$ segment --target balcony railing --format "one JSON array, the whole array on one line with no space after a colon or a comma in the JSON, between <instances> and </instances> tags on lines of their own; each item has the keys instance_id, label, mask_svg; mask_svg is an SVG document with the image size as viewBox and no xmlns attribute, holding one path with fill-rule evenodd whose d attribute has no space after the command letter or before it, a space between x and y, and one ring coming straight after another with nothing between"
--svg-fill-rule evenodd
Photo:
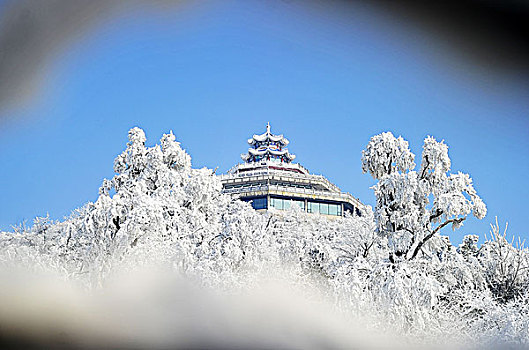
<instances>
[{"instance_id":1,"label":"balcony railing","mask_svg":"<svg viewBox=\"0 0 529 350\"><path fill-rule=\"evenodd\" d=\"M345 201L355 205L357 207L361 205L360 201L348 193L340 192L331 192L312 190L313 189L296 188L284 186L273 185L263 184L255 185L240 187L228 188L223 190L224 193L231 194L241 194L253 192L267 192L274 191L287 192L300 195L303 197L311 196L315 196L324 197L341 201Z\"/></svg>"},{"instance_id":2,"label":"balcony railing","mask_svg":"<svg viewBox=\"0 0 529 350\"><path fill-rule=\"evenodd\" d=\"M256 177L263 176L267 177L273 175L278 176L281 178L307 180L316 182L320 182L323 186L329 188L330 191L335 192L341 192L341 190L335 185L330 182L324 176L320 175L306 174L302 174L290 173L286 171L266 169L259 169L259 170L237 173L236 175L228 174L224 175L220 175L221 182L229 179L244 178Z\"/></svg>"},{"instance_id":3,"label":"balcony railing","mask_svg":"<svg viewBox=\"0 0 529 350\"><path fill-rule=\"evenodd\" d=\"M239 172L252 171L247 169L259 168L263 168L274 167L280 166L278 167L285 166L286 168L299 170L305 174L309 174L309 171L305 167L298 163L292 163L284 164L279 162L261 161L263 162L249 163L240 163L234 166L228 170L228 174L241 173Z\"/></svg>"}]
</instances>

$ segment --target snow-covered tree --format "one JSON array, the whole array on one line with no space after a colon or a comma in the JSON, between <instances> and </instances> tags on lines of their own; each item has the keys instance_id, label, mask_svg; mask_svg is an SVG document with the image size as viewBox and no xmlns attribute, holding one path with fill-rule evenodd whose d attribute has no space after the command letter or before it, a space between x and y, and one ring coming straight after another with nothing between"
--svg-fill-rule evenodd
<instances>
[{"instance_id":1,"label":"snow-covered tree","mask_svg":"<svg viewBox=\"0 0 529 350\"><path fill-rule=\"evenodd\" d=\"M378 231L387 238L392 251L391 260L413 259L421 252L425 252L425 245L437 243L442 245L442 241L431 239L439 235L441 229L451 224L453 229L460 227L470 213L480 219L486 215L485 205L474 189L469 175L461 173L449 174L451 164L448 154L448 147L443 141L439 142L429 135L424 141L420 170L415 172L414 154L409 150L408 143L402 137L396 138L389 131L372 137L363 153L362 160L362 168L364 172L369 172L378 182L374 187L376 199L375 216ZM435 249L440 249L439 244Z\"/></svg>"},{"instance_id":2,"label":"snow-covered tree","mask_svg":"<svg viewBox=\"0 0 529 350\"><path fill-rule=\"evenodd\" d=\"M0 233L0 272L12 268L51 272L90 290L104 288L110 277L160 264L171 273L192 277L192 281L218 290L243 291L259 283L263 278L280 279L288 285L309 292L315 288L332 304L336 312L361 318L368 327L381 331L392 331L433 344L452 341L467 342L474 348L507 344L529 345L529 253L522 243L514 245L501 234L497 223L492 230L492 238L480 246L477 235L467 235L457 248L440 232L446 226L458 227L470 213L481 219L486 213L485 206L474 190L469 175L449 173L451 167L447 145L430 137L425 139L420 169L415 171L415 158L405 140L386 133L373 137L363 154L363 170L372 174L379 182L374 186L377 202L374 212L368 207L362 215L330 219L322 215L306 213L296 207L283 212L271 208L265 213L258 213L247 203L223 195L218 177L209 169L193 169L190 158L171 133L163 135L158 145L147 147L145 134L140 128L129 130L129 142L114 164L115 176L103 182L96 201L83 206L62 222L54 222L46 218L37 218L30 229L23 227L12 232Z\"/></svg>"},{"instance_id":3,"label":"snow-covered tree","mask_svg":"<svg viewBox=\"0 0 529 350\"><path fill-rule=\"evenodd\" d=\"M114 168L116 174L112 179L103 181L98 199L80 208L66 221L59 223L37 220L31 230L6 237L1 243L7 247L3 254L7 261L17 255L29 255L48 267L51 262L71 276L82 276L89 285L98 286L118 267L123 268L154 263L173 264L185 272L200 270L199 261L212 261L233 243L221 235L224 224L221 219L229 213L243 217L247 213L254 213L251 209L235 203L221 193L220 180L208 169L192 169L190 156L182 149L172 133L163 135L159 146L145 147L146 136L140 128L134 128L129 131L129 141L125 150L115 159ZM233 251L241 248L235 246L229 249L236 255ZM9 253L8 249L13 249L14 253Z\"/></svg>"}]
</instances>

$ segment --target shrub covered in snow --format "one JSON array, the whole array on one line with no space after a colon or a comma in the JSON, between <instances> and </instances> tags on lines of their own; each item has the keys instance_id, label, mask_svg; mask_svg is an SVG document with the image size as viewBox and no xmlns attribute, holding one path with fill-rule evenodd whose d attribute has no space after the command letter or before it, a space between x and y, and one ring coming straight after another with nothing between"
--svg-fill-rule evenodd
<instances>
[{"instance_id":1,"label":"shrub covered in snow","mask_svg":"<svg viewBox=\"0 0 529 350\"><path fill-rule=\"evenodd\" d=\"M145 133L139 127L129 130L129 143L114 163L115 177L103 181L97 201L84 205L63 222L52 222L46 218L36 219L32 228L0 233L0 269L21 268L32 271L51 271L90 290L102 289L113 276L151 266L162 266L206 286L242 291L261 280L256 276L273 275L273 271L281 271L283 280L307 290L317 287L334 306L336 312L361 318L369 328L400 333L425 342L468 342L475 346L502 344L529 345L529 254L522 244L515 246L493 225L491 239L478 247L478 236L468 235L457 248L439 231L448 224L458 228L469 214L484 218L486 207L473 188L471 178L465 174L448 174L451 166L447 146L429 137L425 139L420 169L415 171L414 155L409 151L407 142L388 133L374 136L363 153L362 168L379 181L374 187L377 201L374 212L369 208L362 217L346 217L330 220L322 216L307 214L296 208L286 211L271 210L263 214L255 212L249 204L231 198L221 193L221 183L210 169L192 169L190 156L182 149L172 133L162 136L159 146L145 147Z\"/></svg>"}]
</instances>

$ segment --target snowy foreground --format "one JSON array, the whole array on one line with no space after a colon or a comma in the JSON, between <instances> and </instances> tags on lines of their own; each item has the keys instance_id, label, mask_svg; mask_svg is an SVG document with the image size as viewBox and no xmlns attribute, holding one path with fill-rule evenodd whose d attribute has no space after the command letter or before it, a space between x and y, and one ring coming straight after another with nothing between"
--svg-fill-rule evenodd
<instances>
[{"instance_id":1,"label":"snowy foreground","mask_svg":"<svg viewBox=\"0 0 529 350\"><path fill-rule=\"evenodd\" d=\"M146 149L143 130L132 128L126 150L116 158L114 179L104 181L97 201L84 206L63 222L36 219L32 228L0 233L0 347L120 348L313 349L404 349L415 348L508 349L529 348L529 250L507 241L496 223L484 245L477 246L477 236L467 236L461 244L452 245L441 230L457 229L469 214L483 219L487 211L466 173L449 174L448 146L429 137L425 141L419 170L415 171L415 156L409 151L407 142L387 132L373 137L363 153L362 168L379 182L374 186L377 204L374 210L366 208L363 216L329 220L318 215L308 215L298 210L258 214L247 204L222 195L220 182L210 169L192 169L190 158L171 134L163 136L159 145Z\"/></svg>"}]
</instances>

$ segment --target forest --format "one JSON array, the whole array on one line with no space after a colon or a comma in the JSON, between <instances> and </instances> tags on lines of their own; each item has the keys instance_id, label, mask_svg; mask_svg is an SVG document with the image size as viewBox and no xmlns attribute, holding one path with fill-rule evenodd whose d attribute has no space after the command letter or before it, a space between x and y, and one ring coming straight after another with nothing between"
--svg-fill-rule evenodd
<instances>
[{"instance_id":1,"label":"forest","mask_svg":"<svg viewBox=\"0 0 529 350\"><path fill-rule=\"evenodd\" d=\"M45 329L53 333L60 329L74 339L80 334L99 334L102 338L130 348L147 344L163 347L167 345L228 348L253 345L257 348L410 348L529 348L529 250L496 221L482 237L467 234L462 242L450 242L449 231L459 229L469 215L483 220L487 211L468 174L452 171L447 145L430 137L425 138L420 160L410 151L407 141L388 132L373 136L362 153L362 170L373 177L376 205L362 207L362 214L330 220L324 216L304 213L298 208L282 211L255 212L248 203L233 199L221 192L221 183L211 168L194 169L190 158L172 133L164 135L156 146L145 147L146 135L140 128L132 128L126 148L114 161L115 177L103 180L97 200L77 209L62 222L37 217L31 227L22 226L0 234L0 279L3 284L0 307L0 322L4 339L6 330L21 330L23 338L35 336L24 320L34 320L30 313L46 309L25 307L29 299L68 309L67 305L85 304L84 308L108 309L109 317L90 319L81 316L77 330L60 328L60 317L50 318L58 326ZM122 319L124 327L112 326L112 337L104 332L106 321ZM273 289L257 301L250 296L267 288ZM384 339L376 340L361 334L384 334ZM127 336L138 341L134 345L119 342ZM134 281L115 289L115 280ZM271 313L264 320L254 316L255 312ZM180 298L176 301L166 296L168 289ZM290 304L296 317L284 316ZM310 313L303 304L324 310ZM130 291L149 289L143 294L135 295ZM31 315L20 315L23 309Z\"/></svg>"}]
</instances>

